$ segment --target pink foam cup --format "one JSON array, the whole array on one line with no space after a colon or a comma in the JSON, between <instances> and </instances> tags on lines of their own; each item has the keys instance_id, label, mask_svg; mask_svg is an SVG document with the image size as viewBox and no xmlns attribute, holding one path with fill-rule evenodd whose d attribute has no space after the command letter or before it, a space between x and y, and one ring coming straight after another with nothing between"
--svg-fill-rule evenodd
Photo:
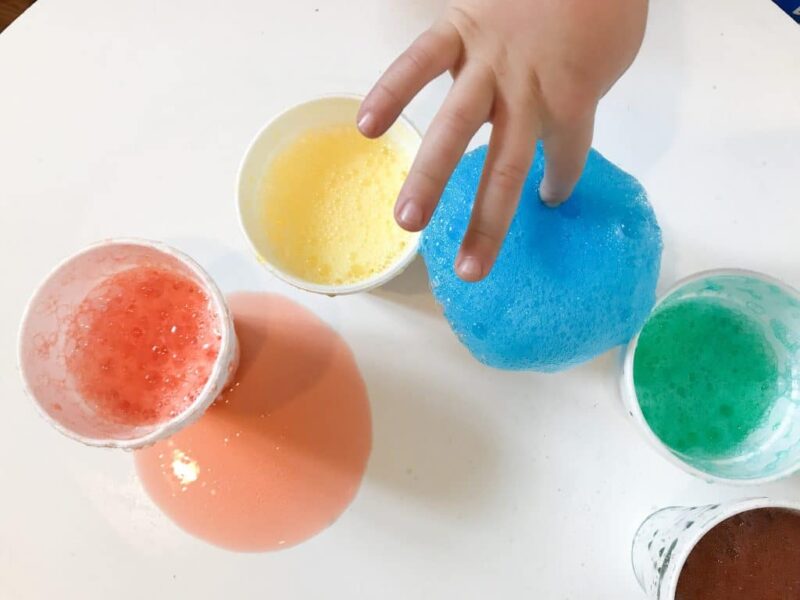
<instances>
[{"instance_id":1,"label":"pink foam cup","mask_svg":"<svg viewBox=\"0 0 800 600\"><path fill-rule=\"evenodd\" d=\"M19 366L26 391L46 420L64 434L87 445L130 449L142 447L169 436L200 417L222 391L238 366L238 344L231 315L221 292L209 275L190 257L166 245L157 242L129 239L116 239L95 244L68 258L54 269L38 287L28 304L22 320L19 337ZM219 330L219 350L207 380L191 404L172 418L147 425L135 425L116 422L98 413L77 390L66 364L65 347L71 316L91 289L110 276L135 267L150 267L168 270L191 280L202 289L209 299L209 312L215 315Z\"/></svg>"}]
</instances>

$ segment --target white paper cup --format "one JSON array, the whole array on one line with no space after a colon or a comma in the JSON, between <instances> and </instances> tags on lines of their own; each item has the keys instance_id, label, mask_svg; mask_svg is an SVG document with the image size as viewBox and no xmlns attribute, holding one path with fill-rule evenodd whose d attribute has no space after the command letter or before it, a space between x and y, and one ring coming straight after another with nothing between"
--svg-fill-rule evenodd
<instances>
[{"instance_id":1,"label":"white paper cup","mask_svg":"<svg viewBox=\"0 0 800 600\"><path fill-rule=\"evenodd\" d=\"M717 525L728 518L750 510L762 508L784 508L800 512L800 504L791 502L775 501L765 498L755 498L696 507L669 507L656 512L646 519L635 534L632 547L632 563L635 576L650 600L674 600L681 571L691 552L702 537Z\"/></svg>"},{"instance_id":2,"label":"white paper cup","mask_svg":"<svg viewBox=\"0 0 800 600\"><path fill-rule=\"evenodd\" d=\"M621 379L621 394L625 409L642 435L658 453L683 470L706 481L745 485L757 485L785 477L800 469L800 293L779 280L760 273L736 269L720 269L698 273L680 281L657 301L654 311L666 303L693 297L713 298L741 311L762 326L778 360L779 370L783 373L780 394L762 423L745 441L734 455L717 458L701 458L678 453L662 442L647 423L638 401L634 381L634 363L639 334L633 338L626 349Z\"/></svg>"},{"instance_id":3,"label":"white paper cup","mask_svg":"<svg viewBox=\"0 0 800 600\"><path fill-rule=\"evenodd\" d=\"M206 272L190 257L162 243L132 239L116 239L95 244L68 258L54 269L40 285L29 302L22 320L19 336L19 366L26 391L47 421L64 434L87 445L130 449L142 447L169 436L198 418L223 390L238 365L238 344L231 315L221 292ZM154 424L134 426L111 422L97 414L75 389L67 368L64 349L70 317L92 288L111 275L138 266L164 267L187 277L196 282L209 297L211 308L218 320L220 336L220 349L207 382L192 404L172 419Z\"/></svg>"},{"instance_id":4,"label":"white paper cup","mask_svg":"<svg viewBox=\"0 0 800 600\"><path fill-rule=\"evenodd\" d=\"M305 133L324 127L342 125L355 126L356 117L362 98L357 96L325 96L299 104L280 114L267 124L253 139L240 165L237 180L237 197L239 218L243 231L260 262L275 276L296 287L307 291L329 295L348 294L367 291L383 285L401 273L415 258L419 243L419 233L413 234L413 238L401 255L383 271L358 282L341 285L327 285L304 280L285 270L274 260L267 234L262 225L263 196L262 187L264 176L271 161L289 144ZM385 136L413 156L420 145L421 135L402 114Z\"/></svg>"}]
</instances>

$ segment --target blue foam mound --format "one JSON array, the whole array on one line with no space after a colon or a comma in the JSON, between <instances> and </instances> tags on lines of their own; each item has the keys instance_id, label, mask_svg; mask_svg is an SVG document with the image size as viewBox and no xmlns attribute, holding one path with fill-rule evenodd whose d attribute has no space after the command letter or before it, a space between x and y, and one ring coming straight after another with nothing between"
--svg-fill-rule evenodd
<instances>
[{"instance_id":1,"label":"blue foam mound","mask_svg":"<svg viewBox=\"0 0 800 600\"><path fill-rule=\"evenodd\" d=\"M556 208L547 207L538 198L538 188L543 175L544 160L541 145L525 183L521 201L497 261L488 277L477 283L464 283L454 272L454 260L468 222L487 149L485 145L464 156L452 176L431 221L422 236L420 251L427 266L432 290L454 332L478 360L495 368L555 372L585 361L613 347L627 342L642 326L654 303L662 247L660 230L645 191L638 182L592 149L584 172L569 201Z\"/></svg>"}]
</instances>

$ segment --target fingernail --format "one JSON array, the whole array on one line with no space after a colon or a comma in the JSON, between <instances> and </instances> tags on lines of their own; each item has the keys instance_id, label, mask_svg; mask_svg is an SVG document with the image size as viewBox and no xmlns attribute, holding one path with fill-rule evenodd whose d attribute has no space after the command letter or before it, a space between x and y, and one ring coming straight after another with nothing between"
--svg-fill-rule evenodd
<instances>
[{"instance_id":1,"label":"fingernail","mask_svg":"<svg viewBox=\"0 0 800 600\"><path fill-rule=\"evenodd\" d=\"M475 257L469 256L458 259L456 267L457 274L463 279L467 281L475 281L481 278L482 274L482 268L480 262Z\"/></svg>"},{"instance_id":2,"label":"fingernail","mask_svg":"<svg viewBox=\"0 0 800 600\"><path fill-rule=\"evenodd\" d=\"M357 126L360 132L364 135L370 135L370 127L373 120L371 112L366 112L360 117L358 121Z\"/></svg>"},{"instance_id":3,"label":"fingernail","mask_svg":"<svg viewBox=\"0 0 800 600\"><path fill-rule=\"evenodd\" d=\"M401 226L408 228L419 229L422 225L422 218L423 220L422 210L413 201L406 201L398 212L398 220Z\"/></svg>"},{"instance_id":4,"label":"fingernail","mask_svg":"<svg viewBox=\"0 0 800 600\"><path fill-rule=\"evenodd\" d=\"M552 192L549 187L543 183L539 189L539 197L542 202L549 207L553 208L558 206L564 202L567 198Z\"/></svg>"}]
</instances>

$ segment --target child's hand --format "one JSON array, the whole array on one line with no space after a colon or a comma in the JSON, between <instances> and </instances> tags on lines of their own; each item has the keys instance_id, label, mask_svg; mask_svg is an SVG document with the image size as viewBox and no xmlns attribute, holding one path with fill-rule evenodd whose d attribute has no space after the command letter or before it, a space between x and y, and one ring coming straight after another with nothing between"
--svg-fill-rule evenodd
<instances>
[{"instance_id":1,"label":"child's hand","mask_svg":"<svg viewBox=\"0 0 800 600\"><path fill-rule=\"evenodd\" d=\"M453 0L440 21L420 36L386 71L363 102L358 117L359 130L368 137L377 137L388 129L408 103L427 83L448 69L454 75L454 85L429 128L395 206L395 218L404 229L418 231L428 223L446 183L475 132L485 121L493 124L489 151L469 226L456 261L456 271L464 280L475 281L485 277L492 267L518 203L522 185L532 162L536 139L542 139L548 163L539 194L547 204L558 204L569 196L582 171L592 139L594 114L599 100L628 67L637 53L643 36L647 9L646 0Z\"/></svg>"}]
</instances>

